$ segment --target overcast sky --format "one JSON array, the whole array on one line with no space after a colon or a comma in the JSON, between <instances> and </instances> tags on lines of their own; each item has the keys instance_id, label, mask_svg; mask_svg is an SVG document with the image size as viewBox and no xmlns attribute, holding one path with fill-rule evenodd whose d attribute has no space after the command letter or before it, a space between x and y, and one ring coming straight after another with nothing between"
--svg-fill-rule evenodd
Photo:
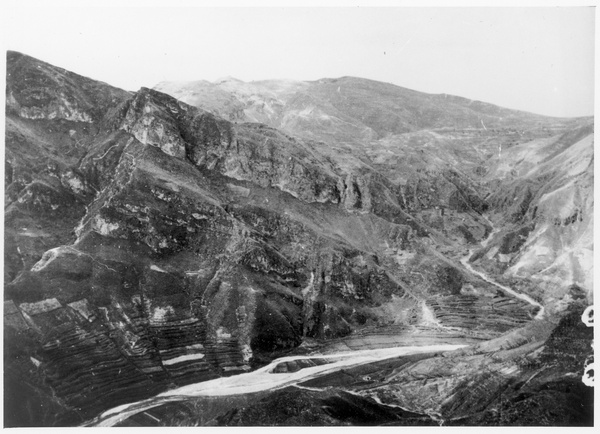
<instances>
[{"instance_id":1,"label":"overcast sky","mask_svg":"<svg viewBox=\"0 0 600 434\"><path fill-rule=\"evenodd\" d=\"M212 80L229 75L243 80L278 79L314 80L325 77L356 76L388 82L428 93L448 93L542 114L558 116L593 115L594 43L594 9L590 7L542 8L194 8L56 7L45 7L9 8L3 12L5 48L22 52L75 72L129 90L151 87L164 80Z\"/></svg>"}]
</instances>

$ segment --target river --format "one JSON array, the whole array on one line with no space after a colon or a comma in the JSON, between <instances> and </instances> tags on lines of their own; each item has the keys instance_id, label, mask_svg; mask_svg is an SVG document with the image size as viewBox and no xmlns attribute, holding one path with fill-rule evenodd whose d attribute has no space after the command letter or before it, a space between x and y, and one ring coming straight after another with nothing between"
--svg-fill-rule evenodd
<instances>
[{"instance_id":1,"label":"river","mask_svg":"<svg viewBox=\"0 0 600 434\"><path fill-rule=\"evenodd\" d=\"M99 426L103 427L112 426L136 414L169 402L180 401L195 397L236 395L278 389L289 386L337 371L341 369L396 357L422 353L432 353L452 351L468 346L444 344L442 345L416 346L410 346L358 351L324 355L282 357L259 369L254 371L228 377L224 377L197 383L170 390L148 399L116 407L103 413L91 421L84 426ZM331 362L323 365L308 367L295 372L274 373L274 369L281 363L297 360L310 358L327 360Z\"/></svg>"},{"instance_id":2,"label":"river","mask_svg":"<svg viewBox=\"0 0 600 434\"><path fill-rule=\"evenodd\" d=\"M463 257L460 261L469 271L478 276L487 282L494 285L509 294L539 308L538 312L534 318L538 320L544 318L545 310L543 306L529 296L518 292L507 286L501 284L494 280L486 274L472 267L469 261L471 258L479 248L486 247L493 237L499 230L494 228L491 222L486 218L487 221L493 229L487 238L482 242L480 247L471 249L467 255Z\"/></svg>"},{"instance_id":3,"label":"river","mask_svg":"<svg viewBox=\"0 0 600 434\"><path fill-rule=\"evenodd\" d=\"M195 397L208 396L221 396L245 394L278 389L289 386L337 371L341 369L396 357L422 353L430 353L451 351L468 346L443 344L444 345L414 346L409 346L339 353L326 355L282 357L274 360L269 364L254 371L228 377L222 377L181 387L164 392L154 397L144 400L119 406L105 412L84 426L112 426L136 414L169 402L180 401ZM462 258L461 263L471 272L489 283L494 285L511 295L539 308L535 319L542 319L544 315L544 307L527 295L519 293L508 287L497 282L482 272L473 268L469 261L477 249L470 250L468 255ZM279 363L310 358L330 360L330 363L305 368L295 372L273 372ZM494 229L480 247L486 247L498 230Z\"/></svg>"}]
</instances>

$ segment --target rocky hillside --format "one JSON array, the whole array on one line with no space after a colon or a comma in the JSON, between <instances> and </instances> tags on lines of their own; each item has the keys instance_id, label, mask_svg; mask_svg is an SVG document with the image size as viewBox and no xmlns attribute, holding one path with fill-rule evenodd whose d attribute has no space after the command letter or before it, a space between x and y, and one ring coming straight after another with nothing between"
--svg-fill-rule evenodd
<instances>
[{"instance_id":1,"label":"rocky hillside","mask_svg":"<svg viewBox=\"0 0 600 434\"><path fill-rule=\"evenodd\" d=\"M286 82L244 83L230 79L219 82L167 83L131 94L15 52L7 53L4 311L5 348L6 426L80 424L117 405L143 399L173 387L250 371L284 354L452 342L479 345L453 359L458 371L469 357L499 348L486 342L510 342L510 361L532 352L532 360L540 363L540 350L561 318L591 304L592 119L550 119L445 95L429 95L381 83L351 78L304 83ZM386 398L409 410L417 425L440 419L475 418L493 399L447 412L439 387L471 387L457 380L457 372L430 361L442 382L409 398L405 391ZM534 318L539 308L504 291L460 263L472 249L471 264L550 307L542 325ZM488 387L512 384L502 372L506 365L482 356L469 368L481 373L496 370L500 379ZM226 406L211 423L255 425L257 419ZM380 406L383 395L369 392L357 406ZM334 411L318 423L333 424L347 420ZM572 375L577 365L572 362L565 370L540 379ZM585 359L588 335L580 333L579 354ZM418 374L410 372L394 377L394 391L406 379ZM349 395L317 398L347 404ZM341 382L344 394L355 389ZM281 416L275 423L292 423Z\"/></svg>"},{"instance_id":2,"label":"rocky hillside","mask_svg":"<svg viewBox=\"0 0 600 434\"><path fill-rule=\"evenodd\" d=\"M585 299L591 305L593 296L593 125L587 125L551 138L534 140L524 145L511 148L491 160L487 178L498 185L488 199L494 210L497 228L501 228L491 243L477 254L480 263L493 273L502 273L506 280L516 285L525 287L551 310L564 311L574 299Z\"/></svg>"}]
</instances>

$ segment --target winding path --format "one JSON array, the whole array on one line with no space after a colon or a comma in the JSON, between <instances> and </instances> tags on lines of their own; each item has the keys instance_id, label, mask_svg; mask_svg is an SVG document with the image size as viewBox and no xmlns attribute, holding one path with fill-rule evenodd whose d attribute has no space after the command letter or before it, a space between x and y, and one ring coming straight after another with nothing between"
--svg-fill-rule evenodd
<instances>
[{"instance_id":1,"label":"winding path","mask_svg":"<svg viewBox=\"0 0 600 434\"><path fill-rule=\"evenodd\" d=\"M539 308L535 318L537 320L543 319L545 314L545 310L543 306L529 296L518 292L507 286L500 284L484 273L473 268L469 261L474 254L478 249L474 248L469 250L468 254L459 261L469 270L469 271L478 276L487 282L498 287L507 293L528 303ZM493 229L489 236L481 243L481 247L486 247L493 237L499 230L495 228L489 220L490 219L485 218Z\"/></svg>"}]
</instances>

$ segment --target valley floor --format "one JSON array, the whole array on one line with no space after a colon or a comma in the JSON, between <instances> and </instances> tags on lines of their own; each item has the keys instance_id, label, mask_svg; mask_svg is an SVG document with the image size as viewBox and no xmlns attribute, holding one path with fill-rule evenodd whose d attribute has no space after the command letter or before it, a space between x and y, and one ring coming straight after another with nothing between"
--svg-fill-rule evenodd
<instances>
[{"instance_id":1,"label":"valley floor","mask_svg":"<svg viewBox=\"0 0 600 434\"><path fill-rule=\"evenodd\" d=\"M403 333L395 334L366 334L362 337L341 339L337 346L333 343L319 350L319 354L282 357L274 360L269 364L254 371L197 383L170 390L149 399L119 406L103 413L84 426L113 426L124 422L133 416L143 414L149 417L148 410L170 403L184 401L199 397L218 397L251 394L282 389L293 386L320 392L320 387L310 387L300 385L312 381L318 385L318 378L330 376L348 369L392 359L399 359L418 354L424 355L428 358L434 358L443 354L467 348L479 340L441 332L431 334L430 339L438 342L426 346L427 335L410 335L411 340L420 342L420 346L397 346L378 349L387 342L398 344L402 342ZM535 317L536 322L544 319L544 308L528 296L514 291L510 288L497 282L484 273L473 268L468 261L476 250L472 250L460 261L466 268L486 281L498 287L512 296L523 300L540 309ZM533 341L534 345L526 346L528 350L541 348L545 334L538 331L527 337L527 341ZM358 343L357 339L363 341L362 345L377 348L355 351L351 351L348 342ZM507 343L513 333L509 333L494 341ZM482 244L484 245L496 234L493 230ZM378 396L372 395L376 402L385 405ZM346 351L331 352L341 348L345 347ZM502 344L496 344L499 348L503 348ZM479 347L487 342L480 342Z\"/></svg>"},{"instance_id":2,"label":"valley floor","mask_svg":"<svg viewBox=\"0 0 600 434\"><path fill-rule=\"evenodd\" d=\"M428 354L432 356L437 353L451 351L467 346L442 344L416 347L400 347L331 354L309 357L303 356L285 357L275 360L268 365L255 371L230 377L226 377L185 386L162 393L153 398L121 406L107 411L86 426L112 426L136 414L169 402L178 401L201 396L215 396L238 395L279 389L320 377L343 369L393 358L417 354ZM305 361L315 359L324 364L304 368L294 372L276 372L278 367L284 364L295 361Z\"/></svg>"}]
</instances>

